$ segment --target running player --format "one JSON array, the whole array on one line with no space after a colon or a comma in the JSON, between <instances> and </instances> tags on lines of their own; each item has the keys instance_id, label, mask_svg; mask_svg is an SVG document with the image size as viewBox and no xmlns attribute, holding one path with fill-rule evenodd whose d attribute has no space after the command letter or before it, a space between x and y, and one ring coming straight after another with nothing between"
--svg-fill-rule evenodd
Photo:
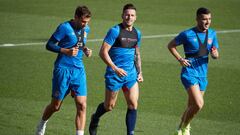
<instances>
[{"instance_id":1,"label":"running player","mask_svg":"<svg viewBox=\"0 0 240 135\"><path fill-rule=\"evenodd\" d=\"M208 66L208 54L211 54L212 58L216 59L219 57L218 48L219 47L215 30L209 28L211 23L211 12L206 8L199 8L196 13L197 26L189 29L182 32L176 37L168 44L168 48L171 53L178 61L182 65L181 80L188 94L188 102L187 107L183 114L179 127L175 135L190 135L190 122L193 118L202 108L204 104L204 100L203 98L208 82L207 78ZM184 50L185 54L185 58L182 57L176 49L179 45L183 45Z\"/></svg>"},{"instance_id":2,"label":"running player","mask_svg":"<svg viewBox=\"0 0 240 135\"><path fill-rule=\"evenodd\" d=\"M123 7L122 16L122 23L119 24L111 28L108 32L104 40L99 54L102 59L107 65L105 76L105 98L104 102L100 103L97 108L96 112L92 115L90 124L89 129L90 135L96 135L99 122L101 116L114 108L117 98L120 89L122 89L128 106L126 117L127 135L133 135L137 117L137 109L139 93L139 88L138 83L143 81L141 66L140 51L139 52L141 35L139 30L134 27L133 26L136 19L136 7L132 4L127 4Z\"/></svg>"},{"instance_id":3,"label":"running player","mask_svg":"<svg viewBox=\"0 0 240 135\"><path fill-rule=\"evenodd\" d=\"M59 25L58 27L49 40L46 46L48 50L53 52L58 53L58 55L54 65L53 77L52 82L52 99L49 105L48 104L43 113L42 117L37 127L36 135L44 135L45 131L46 125L50 117L57 111L59 111L63 101L66 95L71 92L71 93L74 98L76 105L76 115L75 119L76 131L76 135L83 135L85 126L86 116L86 101L87 97L86 75L84 65L82 59L84 53L88 57L90 57L93 51L89 49L84 45L86 44L87 36L90 30L88 23L91 18L91 13L89 9L85 6L78 6L75 11L74 19L65 22Z\"/></svg>"}]
</instances>

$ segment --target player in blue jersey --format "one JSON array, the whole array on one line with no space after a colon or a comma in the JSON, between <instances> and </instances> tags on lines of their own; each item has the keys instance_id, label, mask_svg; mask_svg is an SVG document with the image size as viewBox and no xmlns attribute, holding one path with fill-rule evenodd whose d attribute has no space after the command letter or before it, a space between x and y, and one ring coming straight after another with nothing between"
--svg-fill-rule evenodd
<instances>
[{"instance_id":1,"label":"player in blue jersey","mask_svg":"<svg viewBox=\"0 0 240 135\"><path fill-rule=\"evenodd\" d=\"M88 34L90 30L88 23L91 18L91 13L89 9L85 6L78 6L75 11L74 19L65 22L59 25L56 30L48 41L46 45L47 50L57 53L58 55L54 65L53 77L52 82L52 99L49 105L45 109L42 116L41 120L37 127L36 135L44 135L47 122L52 115L54 113L60 110L60 108L65 97L70 93L74 98L76 106L76 115L75 119L76 131L76 135L83 135L85 126L86 116L86 103L87 97L86 75L84 65L82 59L84 53L88 57L90 57L93 51L85 46Z\"/></svg>"},{"instance_id":2,"label":"player in blue jersey","mask_svg":"<svg viewBox=\"0 0 240 135\"><path fill-rule=\"evenodd\" d=\"M168 44L168 48L171 53L178 61L182 65L181 80L188 94L188 102L187 107L182 116L180 124L178 129L175 135L190 135L190 122L193 118L202 108L204 104L204 100L203 98L208 82L207 78L208 66L208 56L209 52L213 59L219 58L218 48L219 48L216 32L213 29L209 28L211 23L211 12L206 8L199 8L196 13L196 19L197 23L196 27L191 28L182 32L176 37ZM177 50L176 47L180 46L178 45L183 45L185 55L184 59Z\"/></svg>"},{"instance_id":3,"label":"player in blue jersey","mask_svg":"<svg viewBox=\"0 0 240 135\"><path fill-rule=\"evenodd\" d=\"M136 7L132 4L127 4L123 7L122 16L122 23L119 24L111 28L108 32L104 40L99 53L100 56L107 66L105 76L105 98L104 102L100 103L97 108L96 112L92 115L90 124L89 129L90 135L96 135L99 122L101 116L107 112L112 111L115 105L120 88L123 90L126 101L128 107L126 117L127 135L133 135L137 117L137 111L139 92L139 88L138 83L143 81L141 66L140 51L139 52L141 35L140 31L133 26L136 19Z\"/></svg>"}]
</instances>

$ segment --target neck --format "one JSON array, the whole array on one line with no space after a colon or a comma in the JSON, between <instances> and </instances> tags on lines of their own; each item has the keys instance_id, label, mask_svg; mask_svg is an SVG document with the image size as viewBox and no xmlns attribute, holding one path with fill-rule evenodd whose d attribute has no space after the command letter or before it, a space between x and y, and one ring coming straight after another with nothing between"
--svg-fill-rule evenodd
<instances>
[{"instance_id":1,"label":"neck","mask_svg":"<svg viewBox=\"0 0 240 135\"><path fill-rule=\"evenodd\" d=\"M198 26L196 26L196 28L199 32L203 32L203 33L207 32L207 29L204 29Z\"/></svg>"},{"instance_id":2,"label":"neck","mask_svg":"<svg viewBox=\"0 0 240 135\"><path fill-rule=\"evenodd\" d=\"M71 22L75 30L80 30L81 28L82 27L78 25L76 21L77 20L72 19L74 20L71 20Z\"/></svg>"},{"instance_id":3,"label":"neck","mask_svg":"<svg viewBox=\"0 0 240 135\"><path fill-rule=\"evenodd\" d=\"M128 24L123 23L122 24L125 30L126 29L128 31L132 31L133 26L132 25L130 26L126 25Z\"/></svg>"}]
</instances>

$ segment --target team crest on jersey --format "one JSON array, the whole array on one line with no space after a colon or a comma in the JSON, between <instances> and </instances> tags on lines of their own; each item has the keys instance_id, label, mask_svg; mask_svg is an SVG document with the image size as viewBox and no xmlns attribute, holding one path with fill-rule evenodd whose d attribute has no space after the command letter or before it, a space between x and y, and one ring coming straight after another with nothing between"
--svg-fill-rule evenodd
<instances>
[{"instance_id":1,"label":"team crest on jersey","mask_svg":"<svg viewBox=\"0 0 240 135\"><path fill-rule=\"evenodd\" d=\"M208 44L212 44L212 39L208 39Z\"/></svg>"},{"instance_id":2,"label":"team crest on jersey","mask_svg":"<svg viewBox=\"0 0 240 135\"><path fill-rule=\"evenodd\" d=\"M84 31L84 38L87 38L87 32Z\"/></svg>"}]
</instances>

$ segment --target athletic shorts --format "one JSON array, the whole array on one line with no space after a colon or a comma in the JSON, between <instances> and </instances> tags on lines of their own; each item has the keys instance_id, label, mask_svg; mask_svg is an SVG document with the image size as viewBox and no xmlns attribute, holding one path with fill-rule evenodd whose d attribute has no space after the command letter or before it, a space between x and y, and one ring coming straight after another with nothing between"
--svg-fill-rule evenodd
<instances>
[{"instance_id":1,"label":"athletic shorts","mask_svg":"<svg viewBox=\"0 0 240 135\"><path fill-rule=\"evenodd\" d=\"M70 90L72 95L74 92L74 96L86 96L87 94L86 76L84 68L61 68L63 67L54 69L53 73L52 86L52 97L56 99L63 100L66 95L69 94Z\"/></svg>"},{"instance_id":2,"label":"athletic shorts","mask_svg":"<svg viewBox=\"0 0 240 135\"><path fill-rule=\"evenodd\" d=\"M137 81L137 73L135 72L127 72L128 75L123 77L119 77L116 73L112 71L113 72L106 72L105 77L105 86L107 90L116 91L120 90L122 88L124 90L129 90Z\"/></svg>"},{"instance_id":3,"label":"athletic shorts","mask_svg":"<svg viewBox=\"0 0 240 135\"><path fill-rule=\"evenodd\" d=\"M199 77L191 76L184 74L182 74L181 77L182 84L183 84L186 90L192 86L195 85L199 85L200 89L200 91L205 91L207 87L208 82L207 77Z\"/></svg>"}]
</instances>

